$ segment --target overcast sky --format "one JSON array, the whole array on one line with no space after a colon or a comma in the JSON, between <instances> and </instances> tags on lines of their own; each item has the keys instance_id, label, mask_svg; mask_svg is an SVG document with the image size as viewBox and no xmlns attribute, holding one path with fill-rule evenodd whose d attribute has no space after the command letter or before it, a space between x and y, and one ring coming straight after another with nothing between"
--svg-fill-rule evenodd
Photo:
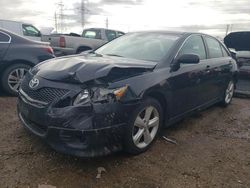
<instances>
[{"instance_id":1,"label":"overcast sky","mask_svg":"<svg viewBox=\"0 0 250 188\"><path fill-rule=\"evenodd\" d=\"M122 30L126 32L130 31L143 30L166 29L177 30L196 31L203 32L219 36L225 36L227 24L231 24L230 31L241 30L250 30L250 0L162 0L84 0L84 7L85 27L106 27L106 20L108 17L109 28ZM57 19L60 31L60 11L59 0L0 0L0 4L1 10L0 15L0 19L5 19L23 21L33 24L39 28L44 27L55 27L55 11L57 14ZM63 0L63 28L64 32L75 32L80 33L82 29L81 26L81 0Z\"/></svg>"}]
</instances>

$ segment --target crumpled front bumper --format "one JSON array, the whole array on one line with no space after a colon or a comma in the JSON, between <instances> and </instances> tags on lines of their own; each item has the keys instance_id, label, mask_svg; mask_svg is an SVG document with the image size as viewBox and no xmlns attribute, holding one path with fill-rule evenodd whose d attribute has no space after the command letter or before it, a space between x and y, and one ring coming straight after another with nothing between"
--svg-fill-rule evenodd
<instances>
[{"instance_id":1,"label":"crumpled front bumper","mask_svg":"<svg viewBox=\"0 0 250 188\"><path fill-rule=\"evenodd\" d=\"M139 103L127 104L116 103L108 104L90 104L82 106L71 106L63 108L54 108L50 107L46 108L39 108L27 103L19 96L17 108L18 110L18 115L24 127L47 142L51 147L60 152L77 156L84 157L103 156L122 149L122 145L125 129L127 125L131 110L135 108Z\"/></svg>"}]
</instances>

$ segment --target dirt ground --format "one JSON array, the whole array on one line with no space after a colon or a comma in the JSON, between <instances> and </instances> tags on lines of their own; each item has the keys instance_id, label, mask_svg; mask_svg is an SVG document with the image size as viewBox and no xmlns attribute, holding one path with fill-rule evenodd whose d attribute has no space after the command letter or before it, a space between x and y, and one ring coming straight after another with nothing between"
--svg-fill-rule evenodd
<instances>
[{"instance_id":1,"label":"dirt ground","mask_svg":"<svg viewBox=\"0 0 250 188\"><path fill-rule=\"evenodd\" d=\"M223 108L216 106L209 109L196 116L188 118L177 124L173 127L165 130L164 135L177 141L177 145L167 142L161 138L156 141L151 149L145 153L137 156L129 156L121 152L105 157L90 159L82 159L57 153L51 149L39 139L25 131L18 120L16 113L16 98L6 97L2 96L0 99L0 188L11 187L37 188L39 185L46 184L55 186L58 188L87 188L98 187L103 188L107 187L144 188L153 188L157 187L170 188L193 188L197 187L208 188L212 187L239 188L250 188L250 99L234 99L231 105L227 108ZM103 167L107 170L100 179L96 179L97 171L97 167Z\"/></svg>"}]
</instances>

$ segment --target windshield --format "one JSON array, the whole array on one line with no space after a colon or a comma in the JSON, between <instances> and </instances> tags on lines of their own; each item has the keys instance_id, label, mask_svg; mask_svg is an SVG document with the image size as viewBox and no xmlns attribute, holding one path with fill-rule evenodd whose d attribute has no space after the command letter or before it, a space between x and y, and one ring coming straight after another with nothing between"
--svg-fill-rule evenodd
<instances>
[{"instance_id":1,"label":"windshield","mask_svg":"<svg viewBox=\"0 0 250 188\"><path fill-rule=\"evenodd\" d=\"M155 33L133 33L121 37L103 46L97 50L96 49L96 53L103 55L117 56L122 57L136 59L140 60L153 61L159 62L160 61L166 56L170 49L172 47L179 37L178 35L169 34Z\"/></svg>"}]
</instances>

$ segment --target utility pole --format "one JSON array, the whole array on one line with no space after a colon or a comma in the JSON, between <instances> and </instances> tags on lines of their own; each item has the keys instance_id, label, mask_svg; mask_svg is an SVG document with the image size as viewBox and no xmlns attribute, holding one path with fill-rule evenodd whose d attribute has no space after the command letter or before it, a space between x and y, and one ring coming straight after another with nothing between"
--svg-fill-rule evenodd
<instances>
[{"instance_id":1,"label":"utility pole","mask_svg":"<svg viewBox=\"0 0 250 188\"><path fill-rule=\"evenodd\" d=\"M230 24L227 24L226 27L226 37L229 31L230 25Z\"/></svg>"},{"instance_id":2,"label":"utility pole","mask_svg":"<svg viewBox=\"0 0 250 188\"><path fill-rule=\"evenodd\" d=\"M82 29L84 29L85 21L85 4L84 0L81 0L81 11L80 9L81 13L81 21Z\"/></svg>"},{"instance_id":3,"label":"utility pole","mask_svg":"<svg viewBox=\"0 0 250 188\"><path fill-rule=\"evenodd\" d=\"M58 31L58 26L57 19L57 15L56 10L54 16L55 24L56 34Z\"/></svg>"},{"instance_id":4,"label":"utility pole","mask_svg":"<svg viewBox=\"0 0 250 188\"><path fill-rule=\"evenodd\" d=\"M109 20L107 16L106 18L106 29L108 29L109 25Z\"/></svg>"},{"instance_id":5,"label":"utility pole","mask_svg":"<svg viewBox=\"0 0 250 188\"><path fill-rule=\"evenodd\" d=\"M59 7L59 12L60 12L58 16L59 16L60 22L60 32L63 33L64 27L64 18L63 9L64 5L62 1L63 0L59 0L61 1L57 4Z\"/></svg>"}]
</instances>

